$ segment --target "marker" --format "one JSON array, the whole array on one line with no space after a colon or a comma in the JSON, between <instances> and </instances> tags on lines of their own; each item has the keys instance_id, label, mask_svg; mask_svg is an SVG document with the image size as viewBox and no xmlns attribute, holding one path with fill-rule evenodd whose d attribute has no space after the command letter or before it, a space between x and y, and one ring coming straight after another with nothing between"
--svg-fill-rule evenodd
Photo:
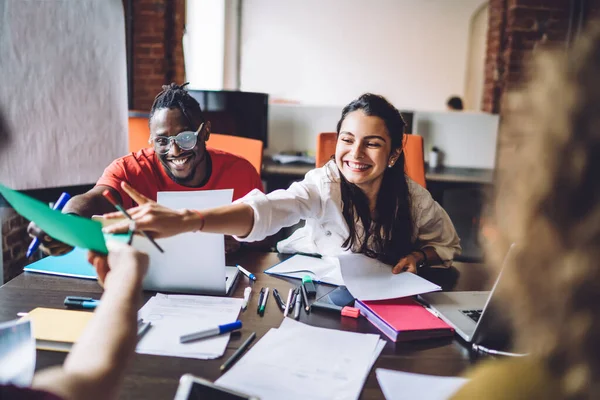
<instances>
[{"instance_id":1,"label":"marker","mask_svg":"<svg viewBox=\"0 0 600 400\"><path fill-rule=\"evenodd\" d=\"M111 192L107 189L103 191L102 195L119 211L126 217L131 221L136 222L127 212L117 201ZM140 230L139 232L145 236L162 254L165 251L144 231Z\"/></svg>"},{"instance_id":2,"label":"marker","mask_svg":"<svg viewBox=\"0 0 600 400\"><path fill-rule=\"evenodd\" d=\"M240 356L249 346L256 337L256 333L252 331L252 333L244 342L234 353L220 368L222 372L229 368Z\"/></svg>"},{"instance_id":3,"label":"marker","mask_svg":"<svg viewBox=\"0 0 600 400\"><path fill-rule=\"evenodd\" d=\"M280 309L281 309L283 313L287 306L286 305L283 301L280 295L278 290L275 287L273 290L273 295Z\"/></svg>"},{"instance_id":4,"label":"marker","mask_svg":"<svg viewBox=\"0 0 600 400\"><path fill-rule=\"evenodd\" d=\"M239 271L241 272L251 280L254 281L256 281L256 276L252 273L251 273L240 265L238 264L236 265Z\"/></svg>"},{"instance_id":5,"label":"marker","mask_svg":"<svg viewBox=\"0 0 600 400\"><path fill-rule=\"evenodd\" d=\"M146 322L143 321L143 319L139 319L138 322L138 328L137 333L138 341L142 338L149 329L151 327L151 323L150 321Z\"/></svg>"},{"instance_id":6,"label":"marker","mask_svg":"<svg viewBox=\"0 0 600 400\"><path fill-rule=\"evenodd\" d=\"M242 328L242 322L238 320L238 321L231 323L219 326L202 331L188 334L180 336L180 343L186 343L197 340L219 335L233 331L238 330Z\"/></svg>"},{"instance_id":7,"label":"marker","mask_svg":"<svg viewBox=\"0 0 600 400\"><path fill-rule=\"evenodd\" d=\"M310 309L310 304L309 306L306 290L303 284L301 286L300 284L301 291L306 313L309 313Z\"/></svg>"},{"instance_id":8,"label":"marker","mask_svg":"<svg viewBox=\"0 0 600 400\"><path fill-rule=\"evenodd\" d=\"M298 320L299 318L301 307L302 301L302 297L299 292L300 292L300 288L297 288L296 291L295 312L294 310L294 319Z\"/></svg>"},{"instance_id":9,"label":"marker","mask_svg":"<svg viewBox=\"0 0 600 400\"><path fill-rule=\"evenodd\" d=\"M92 298L73 296L67 296L64 301L64 305L69 308L90 309L95 309L100 303L100 301Z\"/></svg>"},{"instance_id":10,"label":"marker","mask_svg":"<svg viewBox=\"0 0 600 400\"><path fill-rule=\"evenodd\" d=\"M260 314L261 310L261 305L262 307L265 291L264 287L263 289L262 287L259 294L259 298L257 308L257 313Z\"/></svg>"},{"instance_id":11,"label":"marker","mask_svg":"<svg viewBox=\"0 0 600 400\"><path fill-rule=\"evenodd\" d=\"M294 289L290 288L288 294L286 305L284 312L284 316L287 316L292 305L293 290Z\"/></svg>"},{"instance_id":12,"label":"marker","mask_svg":"<svg viewBox=\"0 0 600 400\"><path fill-rule=\"evenodd\" d=\"M53 210L61 211L70 198L70 194L63 192L60 196L58 200L54 203ZM32 241L29 246L26 253L26 257L29 258L39 247L41 243L40 239L36 237Z\"/></svg>"},{"instance_id":13,"label":"marker","mask_svg":"<svg viewBox=\"0 0 600 400\"><path fill-rule=\"evenodd\" d=\"M250 297L252 289L251 287L247 287L244 291L244 298L243 302L242 309L246 309L249 302Z\"/></svg>"},{"instance_id":14,"label":"marker","mask_svg":"<svg viewBox=\"0 0 600 400\"><path fill-rule=\"evenodd\" d=\"M265 293L261 304L259 309L259 313L261 316L264 315L265 309L266 309L267 301L269 293L269 287L265 288Z\"/></svg>"}]
</instances>

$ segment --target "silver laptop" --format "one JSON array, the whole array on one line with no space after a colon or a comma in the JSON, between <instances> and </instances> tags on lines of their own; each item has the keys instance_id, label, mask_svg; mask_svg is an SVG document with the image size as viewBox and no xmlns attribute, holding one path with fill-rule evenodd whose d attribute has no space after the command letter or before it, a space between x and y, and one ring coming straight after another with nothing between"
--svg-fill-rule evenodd
<instances>
[{"instance_id":1,"label":"silver laptop","mask_svg":"<svg viewBox=\"0 0 600 400\"><path fill-rule=\"evenodd\" d=\"M507 349L511 343L510 321L498 306L497 289L501 281L502 271L506 265L509 256L514 248L514 243L507 253L500 273L491 291L434 292L420 295L419 299L424 303L440 318L453 327L458 335L467 342L481 345L492 346L496 349L501 350Z\"/></svg>"},{"instance_id":2,"label":"silver laptop","mask_svg":"<svg viewBox=\"0 0 600 400\"><path fill-rule=\"evenodd\" d=\"M156 242L164 249L164 253L159 252L149 240L140 235L135 235L132 241L132 246L139 250L147 253L150 257L150 263L148 272L143 281L143 288L147 290L214 295L225 295L229 294L238 276L238 269L234 267L226 267L225 260L224 235L200 232L190 232L163 239L157 239ZM196 191L184 192L159 192L157 196L158 203L174 209L186 208L191 209L203 209L217 207L231 203L233 189L221 190Z\"/></svg>"}]
</instances>

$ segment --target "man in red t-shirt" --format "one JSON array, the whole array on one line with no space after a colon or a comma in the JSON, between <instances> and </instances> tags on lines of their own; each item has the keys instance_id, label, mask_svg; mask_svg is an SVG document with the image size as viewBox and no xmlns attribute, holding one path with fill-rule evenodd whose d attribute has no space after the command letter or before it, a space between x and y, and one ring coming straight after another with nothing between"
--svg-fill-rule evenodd
<instances>
[{"instance_id":1,"label":"man in red t-shirt","mask_svg":"<svg viewBox=\"0 0 600 400\"><path fill-rule=\"evenodd\" d=\"M121 188L120 183L124 181L149 198L156 200L158 191L184 191L234 189L233 200L238 199L254 189L263 190L262 183L256 170L247 160L229 153L205 147L210 134L210 122L205 120L198 103L181 85L163 86L163 91L156 97L150 113L150 142L153 148L141 150L115 160L107 167L94 188L83 194L73 197L63 208L63 213L72 213L87 217L114 211L113 207L101 194L108 189L126 209L135 206L132 200ZM53 255L59 255L70 251L71 247L50 238L32 222L28 228L29 235L40 237L42 250Z\"/></svg>"}]
</instances>

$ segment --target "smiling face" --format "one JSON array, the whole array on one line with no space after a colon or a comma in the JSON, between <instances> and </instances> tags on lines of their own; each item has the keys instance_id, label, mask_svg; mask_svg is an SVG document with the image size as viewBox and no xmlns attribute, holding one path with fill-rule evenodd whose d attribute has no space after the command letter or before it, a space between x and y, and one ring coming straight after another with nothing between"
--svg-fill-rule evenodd
<instances>
[{"instance_id":1,"label":"smiling face","mask_svg":"<svg viewBox=\"0 0 600 400\"><path fill-rule=\"evenodd\" d=\"M207 160L205 142L210 125L206 122L205 126L198 135L196 146L190 150L183 150L175 143L173 143L168 153L163 155L156 153L160 161L170 178L179 184L186 186L197 186L205 179ZM188 121L179 109L162 108L155 111L150 122L150 129L151 137L162 136L175 136L181 132L186 131L196 131L199 126L190 126Z\"/></svg>"},{"instance_id":2,"label":"smiling face","mask_svg":"<svg viewBox=\"0 0 600 400\"><path fill-rule=\"evenodd\" d=\"M375 198L379 190L384 173L389 164L395 163L401 149L392 150L391 139L384 121L380 117L366 115L361 109L347 114L341 125L336 146L335 161L340 171L347 181L357 186L371 199Z\"/></svg>"}]
</instances>

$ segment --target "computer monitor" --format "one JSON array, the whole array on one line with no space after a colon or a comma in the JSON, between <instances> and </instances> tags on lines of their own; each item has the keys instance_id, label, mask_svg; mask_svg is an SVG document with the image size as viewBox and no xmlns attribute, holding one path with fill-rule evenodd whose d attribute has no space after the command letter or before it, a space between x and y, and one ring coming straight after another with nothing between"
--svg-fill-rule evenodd
<instances>
[{"instance_id":1,"label":"computer monitor","mask_svg":"<svg viewBox=\"0 0 600 400\"><path fill-rule=\"evenodd\" d=\"M189 90L190 95L198 101L206 118L211 122L211 132L244 137L261 140L264 144L265 149L268 145L268 94L260 93L233 91Z\"/></svg>"}]
</instances>

